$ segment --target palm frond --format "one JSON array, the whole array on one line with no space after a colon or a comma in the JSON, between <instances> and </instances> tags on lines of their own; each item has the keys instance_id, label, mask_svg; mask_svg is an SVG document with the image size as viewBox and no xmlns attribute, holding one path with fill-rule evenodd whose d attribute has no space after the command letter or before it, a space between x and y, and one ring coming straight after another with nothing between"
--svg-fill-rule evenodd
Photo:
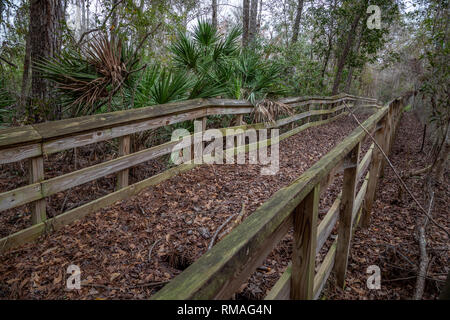
<instances>
[{"instance_id":1,"label":"palm frond","mask_svg":"<svg viewBox=\"0 0 450 320\"><path fill-rule=\"evenodd\" d=\"M170 50L173 54L173 57L176 63L180 67L184 67L190 70L196 70L198 61L200 55L193 41L185 34L180 32L178 35L177 40L170 46Z\"/></svg>"},{"instance_id":2,"label":"palm frond","mask_svg":"<svg viewBox=\"0 0 450 320\"><path fill-rule=\"evenodd\" d=\"M63 93L62 100L64 105L72 108L72 116L94 113L98 108L106 99L110 99L113 92L117 91L117 88L123 85L129 71L126 64L129 59L124 55L129 54L129 50L123 47L121 40L108 39L107 35L100 35L93 38L78 50L75 48L67 48L58 55L53 58L41 61L36 63L35 68L42 73L43 77L55 82L57 90Z\"/></svg>"},{"instance_id":3,"label":"palm frond","mask_svg":"<svg viewBox=\"0 0 450 320\"><path fill-rule=\"evenodd\" d=\"M198 20L192 34L193 38L199 46L203 47L204 48L210 48L215 45L215 44L219 39L218 32L217 34L217 29L210 23L202 20Z\"/></svg>"},{"instance_id":4,"label":"palm frond","mask_svg":"<svg viewBox=\"0 0 450 320\"><path fill-rule=\"evenodd\" d=\"M263 99L263 100L255 104L252 114L255 123L259 123L263 122L268 123L273 123L281 116L285 115L290 116L294 114L293 108L291 106L278 102L268 99Z\"/></svg>"},{"instance_id":5,"label":"palm frond","mask_svg":"<svg viewBox=\"0 0 450 320\"><path fill-rule=\"evenodd\" d=\"M182 100L186 99L188 91L192 85L192 84L187 74L181 71L175 72L167 69L163 69L153 87L151 87L149 99L153 102L157 104L162 104L174 101Z\"/></svg>"}]
</instances>

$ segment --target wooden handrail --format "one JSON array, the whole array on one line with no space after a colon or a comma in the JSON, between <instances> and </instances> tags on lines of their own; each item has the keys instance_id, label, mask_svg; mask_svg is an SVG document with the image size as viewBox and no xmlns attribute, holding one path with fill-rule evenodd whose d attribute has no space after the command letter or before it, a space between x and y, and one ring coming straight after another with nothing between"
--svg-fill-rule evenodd
<instances>
[{"instance_id":1,"label":"wooden handrail","mask_svg":"<svg viewBox=\"0 0 450 320\"><path fill-rule=\"evenodd\" d=\"M248 101L227 99L198 99L164 104L142 108L118 111L114 112L48 122L38 124L4 129L0 130L0 151L13 147L27 145L40 142L43 143L65 137L98 131L140 123L144 121L197 111L193 118L216 114L245 114L251 112L253 107ZM371 102L376 102L376 99L361 98L349 95L339 95L334 97L311 97L287 98L279 101L288 104L300 102L305 104L326 103L335 103L346 99L349 101L359 100ZM171 123L163 122L158 124L154 123L154 127L148 125L136 132L166 125ZM61 151L57 148L56 149L51 148L48 150L43 150L43 154ZM107 139L120 136L119 134L109 137ZM189 120L184 118L177 122Z\"/></svg>"},{"instance_id":2,"label":"wooden handrail","mask_svg":"<svg viewBox=\"0 0 450 320\"><path fill-rule=\"evenodd\" d=\"M302 245L293 253L305 255L309 252L317 253L326 240L322 239L320 245L316 248L315 234L318 238L327 237L331 234L330 226L337 224L337 212L345 209L345 223L341 222L340 229L341 239L334 241L316 275L308 273L299 278L292 279L289 267L269 294L269 298L317 298L334 265L337 250L341 251L339 263L336 271L342 282L345 277L345 268L348 257L348 248L354 225L358 223L363 211L363 200L367 201L367 194L374 191L369 179L378 180L378 172L371 169L357 194L354 193L355 184L377 157L373 144L359 163L358 158L359 146L366 137L366 132L359 126L331 151L324 156L290 185L278 191L222 240L152 297L152 299L228 299L264 260L293 225L293 219L299 223L299 227L294 229L294 242ZM330 184L329 174L343 164L346 169L347 188L345 194L347 205L342 208L342 196L337 199L323 221L326 225L319 224L320 233L317 232L318 225L314 225L314 216L317 212L314 201L318 202L318 186L325 181ZM377 135L378 142L384 148L388 148L402 111L402 103L398 103L394 100L367 119L362 125L368 130L384 133ZM296 264L296 276L301 272L314 272L314 259L303 256ZM300 206L304 216L296 219L308 219L308 224L293 218L293 211ZM392 130L386 124L390 122L395 124ZM298 232L306 232L312 235L306 237ZM353 156L348 160L344 161L353 151ZM308 244L313 238L315 243Z\"/></svg>"},{"instance_id":3,"label":"wooden handrail","mask_svg":"<svg viewBox=\"0 0 450 320\"><path fill-rule=\"evenodd\" d=\"M144 187L164 180L184 170L189 170L193 165L181 165L179 169L171 169L157 175L128 187L128 168L165 154L169 154L178 142L169 142L129 154L129 135L134 133L184 121L200 118L204 121L208 115L225 114L239 114L242 124L242 115L253 111L252 105L247 101L223 99L199 99L137 109L128 110L45 123L15 128L0 130L0 165L30 158L30 184L16 189L0 193L0 211L9 209L32 202L32 218L33 226L15 233L0 240L0 247L5 250L34 239L50 228L55 228L71 222L96 209L100 204L105 206L139 191ZM118 158L49 179L44 178L43 155L77 147L113 138L120 138L120 153ZM46 218L45 210L46 206L45 198L54 194L107 175L113 173L117 173L117 191L92 202L50 219ZM325 124L343 115L344 105L333 105L343 101L360 101L358 97L343 94L335 97L324 97L294 98L303 103L308 101L312 104L326 102L334 103L329 109L321 110L311 110L278 120L270 125L262 123L241 125L230 129L267 128L280 127L313 116L320 116L320 121L310 122L282 134L280 140L284 139L310 127ZM360 100L376 105L374 99L361 98ZM332 118L322 119L328 114ZM226 127L221 131L226 134Z\"/></svg>"}]
</instances>

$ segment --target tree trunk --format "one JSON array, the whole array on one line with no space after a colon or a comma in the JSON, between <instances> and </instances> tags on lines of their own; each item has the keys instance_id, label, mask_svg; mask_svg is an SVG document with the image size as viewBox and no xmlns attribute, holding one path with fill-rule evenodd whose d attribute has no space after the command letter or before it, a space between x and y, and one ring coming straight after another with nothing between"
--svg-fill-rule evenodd
<instances>
[{"instance_id":1,"label":"tree trunk","mask_svg":"<svg viewBox=\"0 0 450 320\"><path fill-rule=\"evenodd\" d=\"M243 29L242 40L242 44L244 48L247 47L248 43L249 33L249 0L243 0Z\"/></svg>"},{"instance_id":2,"label":"tree trunk","mask_svg":"<svg viewBox=\"0 0 450 320\"><path fill-rule=\"evenodd\" d=\"M254 40L256 36L257 21L258 5L258 0L251 0L250 16L249 31L249 43L252 43Z\"/></svg>"},{"instance_id":3,"label":"tree trunk","mask_svg":"<svg viewBox=\"0 0 450 320\"><path fill-rule=\"evenodd\" d=\"M85 30L89 30L90 26L90 0L87 0L86 13L86 21Z\"/></svg>"},{"instance_id":4,"label":"tree trunk","mask_svg":"<svg viewBox=\"0 0 450 320\"><path fill-rule=\"evenodd\" d=\"M212 24L214 28L217 28L218 23L217 20L217 0L212 0Z\"/></svg>"},{"instance_id":5,"label":"tree trunk","mask_svg":"<svg viewBox=\"0 0 450 320\"><path fill-rule=\"evenodd\" d=\"M302 14L303 6L303 0L298 0L296 15L293 28L293 33L291 43L293 44L297 42L299 33L300 23Z\"/></svg>"},{"instance_id":6,"label":"tree trunk","mask_svg":"<svg viewBox=\"0 0 450 320\"><path fill-rule=\"evenodd\" d=\"M339 88L341 81L343 70L347 60L347 58L351 48L352 48L355 37L355 32L362 15L362 11L360 9L354 18L346 40L345 46L344 46L342 54L339 56L337 64L337 69L336 73L333 87L332 92L332 96L338 93Z\"/></svg>"},{"instance_id":7,"label":"tree trunk","mask_svg":"<svg viewBox=\"0 0 450 320\"><path fill-rule=\"evenodd\" d=\"M30 30L28 30L26 38L25 51L24 63L24 67L22 77L21 93L20 100L19 109L19 113L22 114L25 110L26 99L29 94L29 87L30 65L31 50L30 37Z\"/></svg>"},{"instance_id":8,"label":"tree trunk","mask_svg":"<svg viewBox=\"0 0 450 320\"><path fill-rule=\"evenodd\" d=\"M262 14L262 0L260 0L259 7L259 11L257 21L257 33L259 33L261 28Z\"/></svg>"},{"instance_id":9,"label":"tree trunk","mask_svg":"<svg viewBox=\"0 0 450 320\"><path fill-rule=\"evenodd\" d=\"M323 67L321 73L321 86L323 89L324 85L324 79L326 70L328 66L329 59L331 54L332 46L332 37L333 36L329 35L328 40L328 47L325 58L324 59Z\"/></svg>"},{"instance_id":10,"label":"tree trunk","mask_svg":"<svg viewBox=\"0 0 450 320\"><path fill-rule=\"evenodd\" d=\"M444 175L445 171L445 168L447 168L447 164L450 152L449 133L449 127L447 126L446 136L445 137L445 141L439 154L435 165L436 170L435 173L436 179L440 182L444 181L443 180Z\"/></svg>"},{"instance_id":11,"label":"tree trunk","mask_svg":"<svg viewBox=\"0 0 450 320\"><path fill-rule=\"evenodd\" d=\"M349 93L351 85L352 79L353 81L353 76L354 66L350 66L347 78L345 90L346 93ZM363 36L365 31L366 25L367 24L363 24L359 35L358 41L355 52L356 52L356 56L358 56L360 51L360 48Z\"/></svg>"},{"instance_id":12,"label":"tree trunk","mask_svg":"<svg viewBox=\"0 0 450 320\"><path fill-rule=\"evenodd\" d=\"M30 4L30 33L31 55L31 60L33 67L36 62L53 57L61 49L61 21L63 18L63 8L60 0L32 0ZM33 101L32 103L44 106L50 94L50 86L48 81L42 78L40 73L34 67L32 70L32 77L31 94ZM43 119L39 119L39 114L34 113L35 117L34 121L42 121Z\"/></svg>"},{"instance_id":13,"label":"tree trunk","mask_svg":"<svg viewBox=\"0 0 450 320\"><path fill-rule=\"evenodd\" d=\"M87 30L86 27L86 5L85 0L81 0L81 34L82 34Z\"/></svg>"},{"instance_id":14,"label":"tree trunk","mask_svg":"<svg viewBox=\"0 0 450 320\"><path fill-rule=\"evenodd\" d=\"M118 17L117 12L119 5L116 4L120 1L118 0L113 0L112 7L114 10L111 17L110 36L111 39L116 39L118 26L119 25L119 21Z\"/></svg>"}]
</instances>

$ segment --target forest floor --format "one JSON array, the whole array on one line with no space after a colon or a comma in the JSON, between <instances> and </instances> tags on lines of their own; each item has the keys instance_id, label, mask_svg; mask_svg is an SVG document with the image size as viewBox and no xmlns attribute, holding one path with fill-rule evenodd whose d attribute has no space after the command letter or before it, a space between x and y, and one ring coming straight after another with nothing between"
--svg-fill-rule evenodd
<instances>
[{"instance_id":1,"label":"forest floor","mask_svg":"<svg viewBox=\"0 0 450 320\"><path fill-rule=\"evenodd\" d=\"M245 207L244 219L281 188L289 184L341 141L357 126L351 117L344 117L328 125L309 129L280 142L280 170L275 176L261 176L261 165L203 165L143 191L138 195L105 208L51 234L42 237L37 241L5 253L0 258L0 298L19 299L146 299L205 253L215 231L227 218ZM411 232L417 212L407 213L411 201L405 197L394 204L398 191L389 169L385 169L385 177L381 182L384 202L376 201L373 224L368 231L358 230L353 243L348 273L348 285L352 290L326 289L324 296L329 299L390 299L407 298L411 295L408 285L414 283L414 279L387 283L383 279L392 279L399 271L384 268L391 244L395 248L408 242L408 252L413 257L418 251ZM262 299L287 267L292 249L292 237L289 233L272 252L262 265L242 287L237 299ZM418 149L416 138L408 133L415 129L420 136L420 127L408 113L402 121L397 138L405 136L403 149ZM382 290L374 292L365 290L366 266L375 263L382 269ZM340 175L321 197L319 209L319 218L323 217L337 196L342 180ZM418 168L426 161L419 162L424 156L410 151L411 161L401 155L397 141L393 148L394 163L402 167L403 160L411 169ZM82 290L66 290L67 267L71 264L77 265L81 268ZM448 251L436 251L436 257L432 259L430 271L443 273ZM448 190L443 190L444 194L437 197L435 214L437 220L445 219ZM76 190L70 193L73 202L103 188L98 183L93 191L85 187L80 196ZM437 230L431 245L436 248L446 246L438 239L445 239ZM163 165L153 161L145 175L159 171ZM434 298L436 292L430 281L426 288L426 298ZM113 188L114 176L103 180L105 189ZM58 205L67 209L67 196L60 195ZM366 151L370 141L366 141L361 152ZM399 227L404 234L394 234Z\"/></svg>"},{"instance_id":2,"label":"forest floor","mask_svg":"<svg viewBox=\"0 0 450 320\"><path fill-rule=\"evenodd\" d=\"M417 222L424 216L408 194L402 190L390 166L386 165L383 176L378 183L371 224L367 230L358 228L352 241L346 278L346 286L343 290L331 284L323 294L323 299L411 299L414 294L420 255L417 237ZM423 169L430 164L431 144L425 144L424 152L419 152L422 144L423 128L413 111L404 114L397 131L396 138L391 150L390 159L397 171L403 174ZM433 224L429 223L427 229L427 250L429 261L423 299L438 299L439 290L443 285L448 272L450 243L446 234ZM434 220L448 231L450 230L449 207L450 198L449 179L450 173L447 167L443 183L434 182L433 187L435 194L431 213ZM429 199L426 199L425 179L426 173L406 179L406 184L424 208L429 208ZM366 272L369 265L375 265L379 267L381 272L381 290L369 290L365 282L369 276ZM335 283L331 277L329 283Z\"/></svg>"}]
</instances>

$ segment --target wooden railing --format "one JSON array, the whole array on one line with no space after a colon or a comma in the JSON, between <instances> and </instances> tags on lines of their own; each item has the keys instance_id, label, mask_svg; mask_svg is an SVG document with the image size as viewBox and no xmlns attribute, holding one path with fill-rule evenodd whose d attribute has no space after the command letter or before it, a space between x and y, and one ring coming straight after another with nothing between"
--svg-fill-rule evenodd
<instances>
[{"instance_id":1,"label":"wooden railing","mask_svg":"<svg viewBox=\"0 0 450 320\"><path fill-rule=\"evenodd\" d=\"M29 159L30 167L28 185L12 190L0 193L0 212L27 204L31 205L32 226L0 239L0 251L7 250L37 238L42 234L61 227L88 214L117 201L125 199L147 187L161 182L179 173L194 168L196 164L186 163L170 169L132 185L128 185L129 168L152 159L171 153L178 141L172 141L130 154L130 134L137 133L188 120L202 119L204 124L207 116L232 114L237 116L239 125L233 129L264 128L267 124L242 124L243 115L253 112L253 107L248 101L220 99L199 99L143 108L96 115L0 130L0 165ZM305 109L309 110L277 121L271 127L279 127L289 124L295 124L302 120L302 124L280 136L280 141L309 127L323 124L333 120L345 113L343 103L379 108L375 99L346 95L339 95L332 97L313 97L287 98L280 101L301 110ZM119 138L119 157L108 161L49 179L44 178L44 157L50 154L114 138ZM117 174L117 182L116 191L98 199L48 219L46 215L46 198L55 194L113 173ZM247 145L242 152L256 146ZM320 118L311 122L312 117ZM225 128L221 131L225 134Z\"/></svg>"},{"instance_id":2,"label":"wooden railing","mask_svg":"<svg viewBox=\"0 0 450 320\"><path fill-rule=\"evenodd\" d=\"M265 299L311 299L318 298L332 270L334 269L338 285L343 286L346 272L351 239L355 228L361 220L363 226L368 226L377 182L383 163L380 150L372 144L360 161L359 157L361 145L367 137L366 132L359 126L330 152L323 157L291 184L277 192L228 235L152 297L152 299L229 299L262 263L283 237L293 228L293 239L292 262L268 294ZM363 125L375 138L384 151L389 152L403 107L409 95L395 100L379 110L366 120ZM318 224L318 207L320 195L334 179L336 173L343 169L343 185L341 193L330 208L324 218ZM316 255L324 245L338 221L338 235L315 273ZM368 170L361 187L356 191L357 182L364 176L366 168Z\"/></svg>"}]
</instances>

